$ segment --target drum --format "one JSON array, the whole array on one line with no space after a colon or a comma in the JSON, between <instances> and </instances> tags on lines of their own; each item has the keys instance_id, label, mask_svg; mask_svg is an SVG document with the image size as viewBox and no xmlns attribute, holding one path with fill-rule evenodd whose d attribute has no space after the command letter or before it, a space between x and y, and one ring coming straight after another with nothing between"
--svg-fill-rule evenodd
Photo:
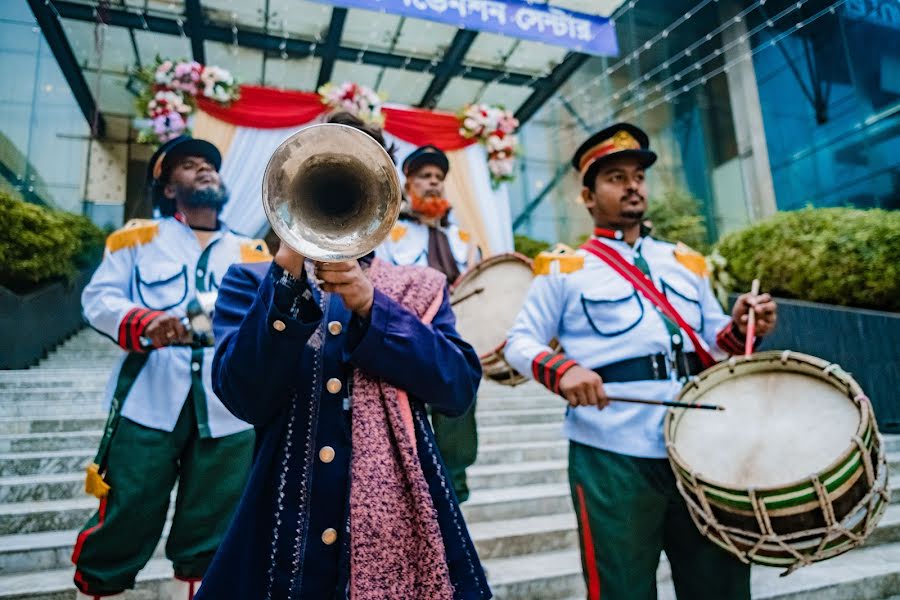
<instances>
[{"instance_id":1,"label":"drum","mask_svg":"<svg viewBox=\"0 0 900 600\"><path fill-rule=\"evenodd\" d=\"M533 277L531 260L519 254L510 253L493 256L482 261L464 273L454 285L451 294L451 304L457 319L457 328L462 338L472 345L480 357L485 377L502 384L514 386L527 381L506 362L503 351L507 334L522 306Z\"/></svg>"},{"instance_id":2,"label":"drum","mask_svg":"<svg viewBox=\"0 0 900 600\"><path fill-rule=\"evenodd\" d=\"M855 380L836 365L800 353L772 351L732 359L708 369L684 387L677 400L723 405L725 412L672 409L666 415L664 430L669 459L692 518L703 535L745 562L788 568L785 574L810 563L830 558L860 545L873 530L889 503L886 459L871 405Z\"/></svg>"}]
</instances>

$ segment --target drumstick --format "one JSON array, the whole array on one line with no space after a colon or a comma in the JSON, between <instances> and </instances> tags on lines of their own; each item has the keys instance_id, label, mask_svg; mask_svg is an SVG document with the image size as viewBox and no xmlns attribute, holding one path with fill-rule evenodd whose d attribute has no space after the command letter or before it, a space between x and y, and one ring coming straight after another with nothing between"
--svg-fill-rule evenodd
<instances>
[{"instance_id":1,"label":"drumstick","mask_svg":"<svg viewBox=\"0 0 900 600\"><path fill-rule=\"evenodd\" d=\"M610 402L619 402L643 404L664 406L691 409L703 409L710 410L723 411L726 409L720 405L702 404L694 404L682 402L672 401L649 400L617 397L607 397Z\"/></svg>"},{"instance_id":2,"label":"drumstick","mask_svg":"<svg viewBox=\"0 0 900 600\"><path fill-rule=\"evenodd\" d=\"M745 340L745 356L749 357L753 353L753 349L755 344L755 309L751 306L749 310L747 332ZM760 284L760 279L754 279L751 288L751 294L753 297L758 296Z\"/></svg>"},{"instance_id":3,"label":"drumstick","mask_svg":"<svg viewBox=\"0 0 900 600\"><path fill-rule=\"evenodd\" d=\"M450 304L454 306L471 297L478 294L483 293L485 289L484 287L480 287L475 289L471 292L459 298L452 300Z\"/></svg>"}]
</instances>

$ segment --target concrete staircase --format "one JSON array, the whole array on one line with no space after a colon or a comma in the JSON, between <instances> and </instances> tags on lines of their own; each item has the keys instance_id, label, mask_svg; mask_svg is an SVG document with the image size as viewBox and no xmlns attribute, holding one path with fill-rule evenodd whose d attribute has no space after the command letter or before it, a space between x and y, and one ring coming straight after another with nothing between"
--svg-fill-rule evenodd
<instances>
[{"instance_id":1,"label":"concrete staircase","mask_svg":"<svg viewBox=\"0 0 900 600\"><path fill-rule=\"evenodd\" d=\"M64 344L34 370L0 372L0 600L73 599L71 553L77 530L97 506L96 500L83 494L83 468L93 456L105 418L98 401L118 351L110 341L87 329ZM497 599L567 600L584 597L576 533L566 476L567 444L559 435L564 403L533 383L514 389L483 383L478 410L480 444L479 460L470 472L471 499L462 507ZM864 548L801 570L787 578L779 578L779 569L753 568L753 598L787 600L900 600L900 485L894 486L892 504L874 536ZM163 556L161 543L156 555L140 575L137 589L127 595L130 600L160 599L160 583L171 577L171 568ZM674 599L668 565L662 556L658 577L661 600ZM900 437L887 439L894 480L900 483Z\"/></svg>"}]
</instances>

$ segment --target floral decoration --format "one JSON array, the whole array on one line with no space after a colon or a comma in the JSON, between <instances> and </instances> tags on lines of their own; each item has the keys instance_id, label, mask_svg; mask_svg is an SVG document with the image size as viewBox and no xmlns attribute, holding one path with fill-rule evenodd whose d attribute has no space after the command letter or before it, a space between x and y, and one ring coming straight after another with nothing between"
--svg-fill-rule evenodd
<instances>
[{"instance_id":1,"label":"floral decoration","mask_svg":"<svg viewBox=\"0 0 900 600\"><path fill-rule=\"evenodd\" d=\"M217 66L205 66L195 61L162 59L158 55L154 65L136 72L135 76L143 86L136 103L139 113L149 120L149 126L140 131L138 139L144 143L161 144L188 132L188 117L195 110L198 97L204 97L221 104L228 104L239 97L239 88L230 72Z\"/></svg>"},{"instance_id":2,"label":"floral decoration","mask_svg":"<svg viewBox=\"0 0 900 600\"><path fill-rule=\"evenodd\" d=\"M476 138L486 147L488 155L488 167L491 175L492 183L495 188L501 183L514 180L515 160L518 153L516 131L520 123L512 113L501 106L493 106L482 104L470 104L459 114L460 126L459 134L468 139Z\"/></svg>"},{"instance_id":3,"label":"floral decoration","mask_svg":"<svg viewBox=\"0 0 900 600\"><path fill-rule=\"evenodd\" d=\"M355 115L364 121L381 127L384 123L384 115L382 111L383 98L369 87L351 82L345 82L339 86L331 83L326 83L318 89L322 102L332 110L344 110Z\"/></svg>"}]
</instances>

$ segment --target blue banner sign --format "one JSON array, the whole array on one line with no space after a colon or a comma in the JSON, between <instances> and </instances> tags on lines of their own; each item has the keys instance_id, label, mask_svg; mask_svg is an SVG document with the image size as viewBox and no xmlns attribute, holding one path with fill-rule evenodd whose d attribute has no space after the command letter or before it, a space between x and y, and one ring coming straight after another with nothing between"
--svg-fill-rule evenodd
<instances>
[{"instance_id":1,"label":"blue banner sign","mask_svg":"<svg viewBox=\"0 0 900 600\"><path fill-rule=\"evenodd\" d=\"M440 22L461 28L495 33L565 47L578 52L602 56L617 56L618 50L614 25L609 19L570 11L542 4L532 4L525 1L468 0L314 0L320 2L350 8L359 8Z\"/></svg>"}]
</instances>

